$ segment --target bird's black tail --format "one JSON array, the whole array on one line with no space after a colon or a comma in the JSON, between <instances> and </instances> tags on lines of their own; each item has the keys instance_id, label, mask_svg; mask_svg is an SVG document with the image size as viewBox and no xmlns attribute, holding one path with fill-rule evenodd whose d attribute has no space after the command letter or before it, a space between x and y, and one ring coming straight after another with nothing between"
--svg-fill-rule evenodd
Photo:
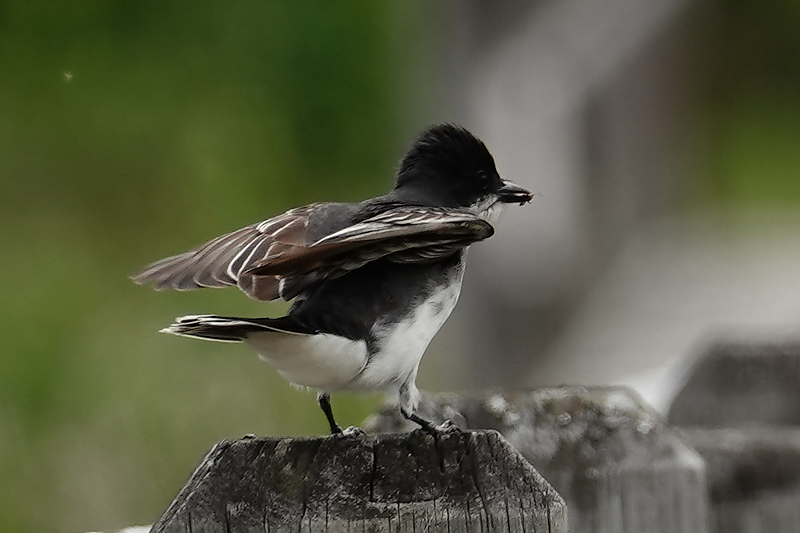
<instances>
[{"instance_id":1,"label":"bird's black tail","mask_svg":"<svg viewBox=\"0 0 800 533\"><path fill-rule=\"evenodd\" d=\"M161 330L162 333L168 333L181 336L227 342L242 342L251 334L257 332L272 332L288 334L306 334L313 333L300 325L288 317L284 317L276 319L260 318L255 319L232 317L224 317L213 315L190 315L177 318L173 324Z\"/></svg>"}]
</instances>

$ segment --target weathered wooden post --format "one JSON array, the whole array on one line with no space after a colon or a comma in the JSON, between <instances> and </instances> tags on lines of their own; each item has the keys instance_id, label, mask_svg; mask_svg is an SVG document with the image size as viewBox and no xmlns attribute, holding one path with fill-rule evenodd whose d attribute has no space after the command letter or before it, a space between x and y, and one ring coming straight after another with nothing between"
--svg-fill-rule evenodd
<instances>
[{"instance_id":1,"label":"weathered wooden post","mask_svg":"<svg viewBox=\"0 0 800 533\"><path fill-rule=\"evenodd\" d=\"M723 533L773 533L800 532L800 395L800 343L721 343L711 347L695 366L682 390L676 396L669 412L669 422L681 427L687 443L695 448L707 462L712 531Z\"/></svg>"},{"instance_id":2,"label":"weathered wooden post","mask_svg":"<svg viewBox=\"0 0 800 533\"><path fill-rule=\"evenodd\" d=\"M719 343L712 345L698 361L690 372L684 385L676 395L670 407L668 417L670 424L686 427L733 427L757 424L764 425L800 425L800 343L737 343Z\"/></svg>"},{"instance_id":3,"label":"weathered wooden post","mask_svg":"<svg viewBox=\"0 0 800 533\"><path fill-rule=\"evenodd\" d=\"M246 438L218 443L206 456L177 497L153 527L152 533L343 532L450 532L567 533L566 508L558 494L497 432L471 432L449 431L434 436L418 431L374 436L335 436L312 438Z\"/></svg>"},{"instance_id":4,"label":"weathered wooden post","mask_svg":"<svg viewBox=\"0 0 800 533\"><path fill-rule=\"evenodd\" d=\"M708 472L711 530L718 533L777 533L800 532L800 428L762 428L686 429L686 442L693 446L705 459Z\"/></svg>"},{"instance_id":5,"label":"weathered wooden post","mask_svg":"<svg viewBox=\"0 0 800 533\"><path fill-rule=\"evenodd\" d=\"M495 429L503 434L560 493L569 507L571 533L617 533L621 532L700 533L707 531L707 491L705 465L699 455L681 441L677 433L665 426L660 417L643 404L636 394L625 388L561 387L513 393L438 394L425 396L420 411L422 415L434 420L450 419L466 427ZM395 410L386 409L370 420L364 429L381 431L405 429L405 422L395 415Z\"/></svg>"}]
</instances>

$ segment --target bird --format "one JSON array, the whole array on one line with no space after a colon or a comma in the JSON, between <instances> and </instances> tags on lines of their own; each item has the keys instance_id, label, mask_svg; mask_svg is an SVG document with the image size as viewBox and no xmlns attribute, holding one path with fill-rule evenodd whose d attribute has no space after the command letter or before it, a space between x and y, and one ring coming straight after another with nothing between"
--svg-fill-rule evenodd
<instances>
[{"instance_id":1,"label":"bird","mask_svg":"<svg viewBox=\"0 0 800 533\"><path fill-rule=\"evenodd\" d=\"M255 300L291 300L287 315L273 318L248 318L207 315L181 316L161 332L187 337L248 344L285 379L298 386L314 389L332 434L344 433L333 416L329 395L338 391L384 392L405 418L432 432L435 425L417 414L420 394L415 381L425 349L454 309L461 289L468 246L493 236L495 222L505 204L527 204L535 195L501 176L486 145L463 126L446 123L430 126L416 137L396 169L394 188L385 194L356 203L319 202L296 208L215 238L189 251L154 262L130 277L137 284L152 284L156 290L187 290L235 286Z\"/></svg>"}]
</instances>

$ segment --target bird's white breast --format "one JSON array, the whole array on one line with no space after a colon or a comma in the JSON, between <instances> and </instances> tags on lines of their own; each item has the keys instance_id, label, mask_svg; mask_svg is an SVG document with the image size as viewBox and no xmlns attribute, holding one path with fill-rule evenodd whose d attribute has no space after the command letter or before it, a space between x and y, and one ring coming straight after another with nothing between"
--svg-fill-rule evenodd
<instances>
[{"instance_id":1,"label":"bird's white breast","mask_svg":"<svg viewBox=\"0 0 800 533\"><path fill-rule=\"evenodd\" d=\"M422 357L428 345L450 315L456 304L460 293L463 276L463 268L459 268L450 283L432 294L420 305L402 320L392 324L385 323L376 325L373 332L378 340L379 349L371 358L368 364L352 385L353 388L374 389L383 389L397 387L409 381L413 383Z\"/></svg>"}]
</instances>

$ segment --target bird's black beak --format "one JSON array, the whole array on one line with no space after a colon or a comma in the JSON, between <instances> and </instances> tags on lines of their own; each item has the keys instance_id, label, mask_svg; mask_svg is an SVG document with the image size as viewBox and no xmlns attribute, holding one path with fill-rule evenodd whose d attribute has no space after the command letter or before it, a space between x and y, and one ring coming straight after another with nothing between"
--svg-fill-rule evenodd
<instances>
[{"instance_id":1,"label":"bird's black beak","mask_svg":"<svg viewBox=\"0 0 800 533\"><path fill-rule=\"evenodd\" d=\"M522 205L529 202L533 199L534 194L514 183L507 180L502 180L502 185L497 192L499 200L504 203L518 203Z\"/></svg>"}]
</instances>

